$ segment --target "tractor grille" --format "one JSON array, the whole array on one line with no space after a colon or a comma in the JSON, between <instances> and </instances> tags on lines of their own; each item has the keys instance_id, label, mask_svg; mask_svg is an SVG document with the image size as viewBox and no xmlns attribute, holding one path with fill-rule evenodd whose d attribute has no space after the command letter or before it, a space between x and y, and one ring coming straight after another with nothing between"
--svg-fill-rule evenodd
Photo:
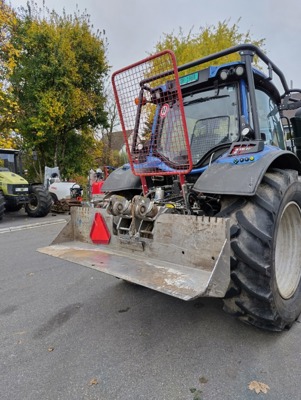
<instances>
[{"instance_id":1,"label":"tractor grille","mask_svg":"<svg viewBox=\"0 0 301 400\"><path fill-rule=\"evenodd\" d=\"M17 195L28 194L29 190L28 184L16 184L18 185L9 184L8 186L7 184L8 194L13 195Z\"/></svg>"}]
</instances>

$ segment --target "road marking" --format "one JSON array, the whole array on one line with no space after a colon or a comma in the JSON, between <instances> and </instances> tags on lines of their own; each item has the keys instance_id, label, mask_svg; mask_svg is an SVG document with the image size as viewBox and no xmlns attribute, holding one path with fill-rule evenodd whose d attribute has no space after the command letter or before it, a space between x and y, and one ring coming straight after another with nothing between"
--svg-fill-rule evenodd
<instances>
[{"instance_id":1,"label":"road marking","mask_svg":"<svg viewBox=\"0 0 301 400\"><path fill-rule=\"evenodd\" d=\"M49 225L53 225L62 223L66 223L68 222L64 219L57 219L59 220L48 222L42 222L31 224L16 226L15 227L3 228L0 229L0 234L3 233L9 233L11 232L24 230L37 228L40 227Z\"/></svg>"}]
</instances>

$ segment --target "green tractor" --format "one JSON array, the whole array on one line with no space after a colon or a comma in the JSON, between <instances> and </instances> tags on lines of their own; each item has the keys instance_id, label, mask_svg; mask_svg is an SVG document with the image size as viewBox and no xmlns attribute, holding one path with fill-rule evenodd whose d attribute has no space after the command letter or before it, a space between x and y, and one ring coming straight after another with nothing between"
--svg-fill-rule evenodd
<instances>
[{"instance_id":1,"label":"green tractor","mask_svg":"<svg viewBox=\"0 0 301 400\"><path fill-rule=\"evenodd\" d=\"M24 206L26 213L31 217L44 217L49 213L52 203L51 197L49 193L43 185L39 183L29 183L26 179L21 176L22 171L21 162L21 154L19 150L9 149L0 149L0 220L2 219L5 211L19 211Z\"/></svg>"}]
</instances>

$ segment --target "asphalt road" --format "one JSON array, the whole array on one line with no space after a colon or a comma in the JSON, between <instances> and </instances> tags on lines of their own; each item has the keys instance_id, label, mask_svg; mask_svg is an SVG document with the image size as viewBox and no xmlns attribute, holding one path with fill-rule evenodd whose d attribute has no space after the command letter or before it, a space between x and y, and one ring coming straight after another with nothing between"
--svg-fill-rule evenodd
<instances>
[{"instance_id":1,"label":"asphalt road","mask_svg":"<svg viewBox=\"0 0 301 400\"><path fill-rule=\"evenodd\" d=\"M128 284L113 277L39 253L35 249L48 245L62 228L68 215L49 216L41 220L29 219L22 213L17 216L5 216L0 226L0 400L196 400L301 399L300 387L301 369L301 325L297 322L290 331L279 334L264 332L241 323L223 312L222 301L215 299L201 299L191 302L184 302L144 288ZM267 393L257 393L248 386L253 381L263 383Z\"/></svg>"}]
</instances>

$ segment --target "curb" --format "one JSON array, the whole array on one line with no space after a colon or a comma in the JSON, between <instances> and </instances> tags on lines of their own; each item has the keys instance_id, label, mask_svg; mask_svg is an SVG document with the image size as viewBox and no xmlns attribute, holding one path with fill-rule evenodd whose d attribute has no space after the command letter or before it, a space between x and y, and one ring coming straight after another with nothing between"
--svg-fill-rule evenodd
<instances>
[{"instance_id":1,"label":"curb","mask_svg":"<svg viewBox=\"0 0 301 400\"><path fill-rule=\"evenodd\" d=\"M59 219L55 221L46 222L42 222L31 224L15 226L15 227L4 228L0 228L0 234L3 233L9 233L11 232L24 230L37 228L40 227L49 225L53 225L62 223L66 223L68 222L64 219Z\"/></svg>"}]
</instances>

